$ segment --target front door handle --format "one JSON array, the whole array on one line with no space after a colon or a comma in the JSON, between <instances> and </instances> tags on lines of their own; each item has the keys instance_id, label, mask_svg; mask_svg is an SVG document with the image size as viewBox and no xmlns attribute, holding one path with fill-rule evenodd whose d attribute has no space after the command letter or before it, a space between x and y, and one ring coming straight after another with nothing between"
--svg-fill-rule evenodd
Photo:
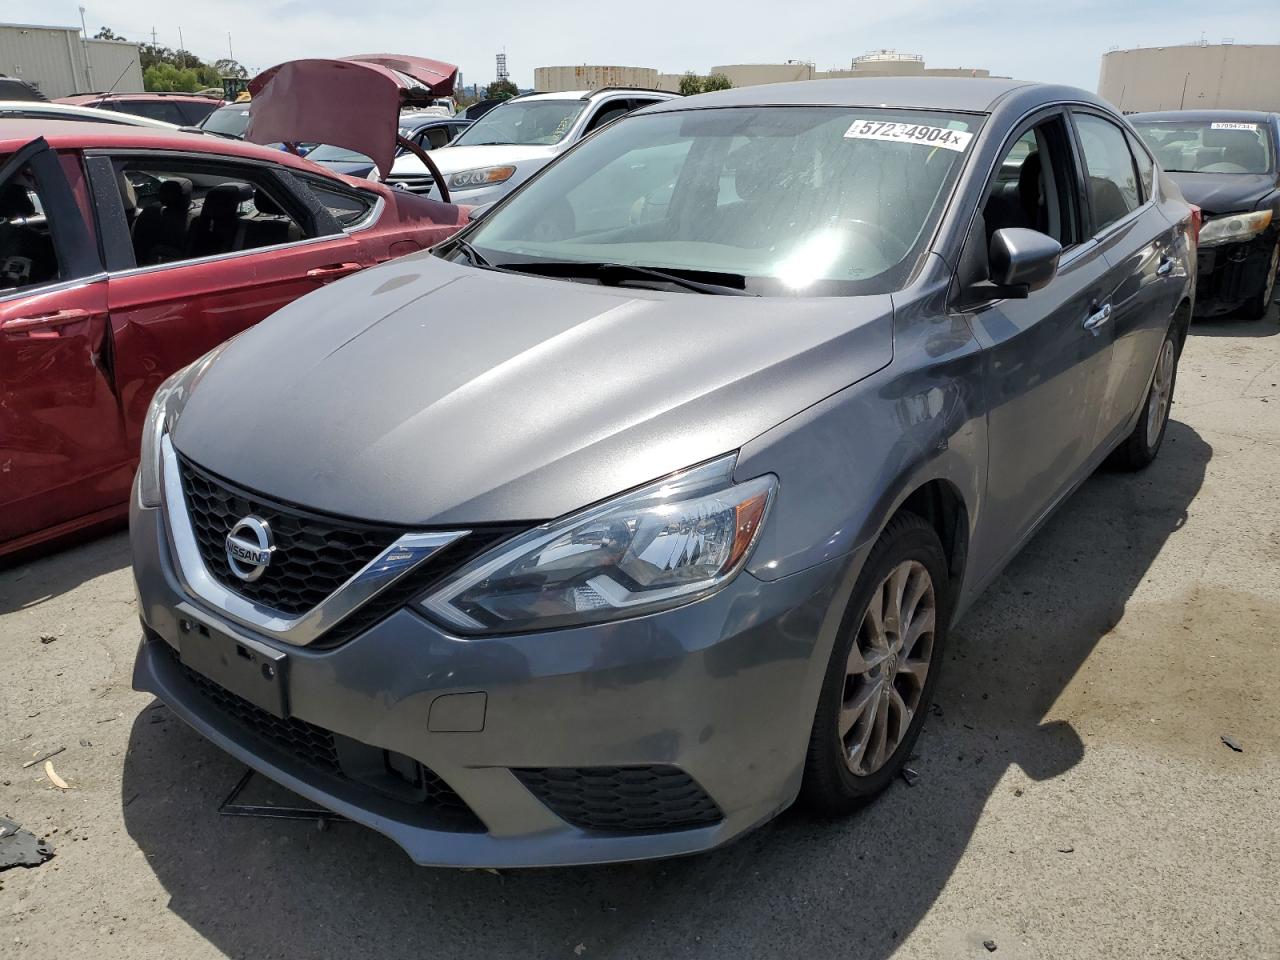
<instances>
[{"instance_id":1,"label":"front door handle","mask_svg":"<svg viewBox=\"0 0 1280 960\"><path fill-rule=\"evenodd\" d=\"M94 313L85 309L68 309L24 317L11 318L0 323L0 328L5 334L41 337L55 337L60 335L59 328L89 319Z\"/></svg>"},{"instance_id":2,"label":"front door handle","mask_svg":"<svg viewBox=\"0 0 1280 960\"><path fill-rule=\"evenodd\" d=\"M306 273L307 278L322 280L332 280L362 270L362 264L353 262L343 262L345 263L330 264L310 269Z\"/></svg>"},{"instance_id":3,"label":"front door handle","mask_svg":"<svg viewBox=\"0 0 1280 960\"><path fill-rule=\"evenodd\" d=\"M1112 305L1108 302L1095 310L1086 317L1083 323L1084 328L1090 331L1096 336L1104 325L1110 320L1112 313Z\"/></svg>"},{"instance_id":4,"label":"front door handle","mask_svg":"<svg viewBox=\"0 0 1280 960\"><path fill-rule=\"evenodd\" d=\"M1172 273L1176 262L1173 257L1166 255L1161 257L1161 260L1155 272L1157 276L1167 276Z\"/></svg>"}]
</instances>

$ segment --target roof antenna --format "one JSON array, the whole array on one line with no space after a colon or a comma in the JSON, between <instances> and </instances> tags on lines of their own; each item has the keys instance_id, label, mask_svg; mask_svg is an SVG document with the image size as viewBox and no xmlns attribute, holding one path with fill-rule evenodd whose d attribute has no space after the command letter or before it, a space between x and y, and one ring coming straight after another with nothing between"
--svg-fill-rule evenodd
<instances>
[{"instance_id":1,"label":"roof antenna","mask_svg":"<svg viewBox=\"0 0 1280 960\"><path fill-rule=\"evenodd\" d=\"M124 68L108 90L101 96L99 100L94 106L99 108L111 94L122 79L125 74L136 62L131 59L126 64Z\"/></svg>"}]
</instances>

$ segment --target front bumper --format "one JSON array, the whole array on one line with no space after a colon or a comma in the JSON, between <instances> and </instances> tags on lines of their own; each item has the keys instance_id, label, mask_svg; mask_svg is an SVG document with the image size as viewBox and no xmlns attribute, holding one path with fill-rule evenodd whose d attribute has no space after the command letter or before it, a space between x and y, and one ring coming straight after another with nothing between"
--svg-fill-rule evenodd
<instances>
[{"instance_id":1,"label":"front bumper","mask_svg":"<svg viewBox=\"0 0 1280 960\"><path fill-rule=\"evenodd\" d=\"M582 864L644 859L691 853L718 846L777 814L796 798L817 695L839 618L840 602L864 556L861 551L769 584L744 573L713 597L660 614L604 625L536 634L463 640L405 608L351 640L327 651L272 643L224 621L183 594L173 571L160 511L140 507L134 497L130 531L144 634L134 671L134 688L153 693L201 734L253 768L309 799L389 836L419 864L500 867ZM183 633L182 620L288 654L290 724L311 725L361 749L416 760L473 814L469 826L442 819L420 802L391 796L356 777L321 769L307 756L257 732L200 687L174 653L185 642L199 642L198 631ZM685 772L718 807L718 819L679 829L585 829L559 817L513 770L651 766Z\"/></svg>"},{"instance_id":2,"label":"front bumper","mask_svg":"<svg viewBox=\"0 0 1280 960\"><path fill-rule=\"evenodd\" d=\"M1199 248L1197 252L1197 276L1194 314L1198 317L1220 316L1234 311L1262 292L1266 284L1271 257L1280 234L1273 228L1248 241Z\"/></svg>"}]
</instances>

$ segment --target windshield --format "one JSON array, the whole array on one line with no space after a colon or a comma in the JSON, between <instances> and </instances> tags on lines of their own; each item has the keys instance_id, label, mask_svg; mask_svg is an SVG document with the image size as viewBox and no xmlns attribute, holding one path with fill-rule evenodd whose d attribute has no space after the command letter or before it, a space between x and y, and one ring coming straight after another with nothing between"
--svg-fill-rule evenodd
<instances>
[{"instance_id":1,"label":"windshield","mask_svg":"<svg viewBox=\"0 0 1280 960\"><path fill-rule=\"evenodd\" d=\"M513 101L502 104L486 113L453 142L457 145L512 144L529 145L551 145L561 142L587 104L579 99L544 100Z\"/></svg>"},{"instance_id":2,"label":"windshield","mask_svg":"<svg viewBox=\"0 0 1280 960\"><path fill-rule=\"evenodd\" d=\"M1273 147L1265 124L1255 122L1192 120L1162 121L1139 121L1132 122L1140 136L1152 151L1163 169L1169 172L1187 172L1241 174L1264 174L1274 170Z\"/></svg>"},{"instance_id":3,"label":"windshield","mask_svg":"<svg viewBox=\"0 0 1280 960\"><path fill-rule=\"evenodd\" d=\"M243 138L249 122L249 104L223 107L212 111L200 124L201 128L208 131Z\"/></svg>"},{"instance_id":4,"label":"windshield","mask_svg":"<svg viewBox=\"0 0 1280 960\"><path fill-rule=\"evenodd\" d=\"M704 278L764 295L822 295L879 293L898 288L937 221L980 119L967 115L838 107L760 107L669 112L625 118L576 148L496 210L468 236L472 249L493 265L527 269L546 261L638 266L705 274Z\"/></svg>"}]
</instances>

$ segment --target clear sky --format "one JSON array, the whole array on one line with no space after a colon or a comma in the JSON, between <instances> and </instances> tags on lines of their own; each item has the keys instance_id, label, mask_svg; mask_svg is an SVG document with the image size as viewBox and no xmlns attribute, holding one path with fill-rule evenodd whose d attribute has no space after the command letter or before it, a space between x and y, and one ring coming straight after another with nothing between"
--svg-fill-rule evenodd
<instances>
[{"instance_id":1,"label":"clear sky","mask_svg":"<svg viewBox=\"0 0 1280 960\"><path fill-rule=\"evenodd\" d=\"M801 0L709 0L690 4L564 0L481 0L477 4L431 0L195 0L167 3L150 0L84 0L90 36L105 25L130 39L149 39L153 27L160 44L177 48L180 28L188 50L209 61L226 55L229 31L235 56L253 72L290 58L383 52L423 55L461 65L466 84L487 82L494 77L494 54L505 47L511 76L520 87L531 86L535 66L586 63L655 67L664 72L705 71L714 64L813 60L819 69L847 66L853 56L882 47L923 55L930 67L983 67L998 75L1067 83L1096 90L1101 55L1112 47L1153 46L1230 38L1239 43L1280 43L1280 0L900 0L878 3ZM80 18L77 0L4 0L0 21L77 26Z\"/></svg>"}]
</instances>

